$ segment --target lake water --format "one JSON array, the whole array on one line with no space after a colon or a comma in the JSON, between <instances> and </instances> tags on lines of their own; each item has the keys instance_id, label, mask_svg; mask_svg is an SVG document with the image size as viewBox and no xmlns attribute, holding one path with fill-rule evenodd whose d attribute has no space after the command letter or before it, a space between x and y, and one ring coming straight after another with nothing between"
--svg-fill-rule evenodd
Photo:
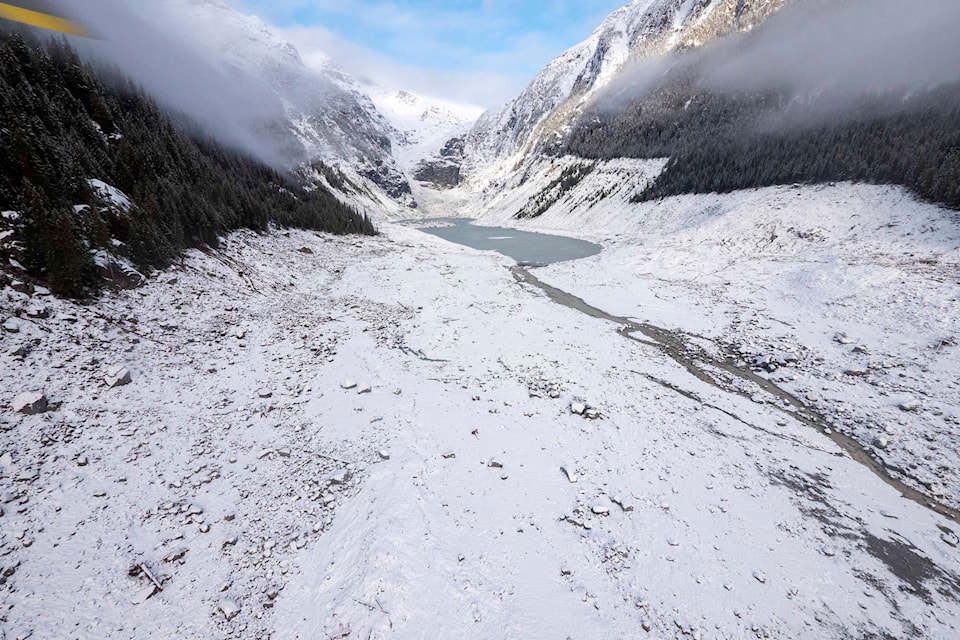
<instances>
[{"instance_id":1,"label":"lake water","mask_svg":"<svg viewBox=\"0 0 960 640\"><path fill-rule=\"evenodd\" d=\"M471 219L457 218L423 220L418 226L421 230L449 241L481 250L493 250L512 258L522 264L547 264L583 258L598 254L601 250L601 246L585 241L568 237L522 231L506 228L473 225Z\"/></svg>"}]
</instances>

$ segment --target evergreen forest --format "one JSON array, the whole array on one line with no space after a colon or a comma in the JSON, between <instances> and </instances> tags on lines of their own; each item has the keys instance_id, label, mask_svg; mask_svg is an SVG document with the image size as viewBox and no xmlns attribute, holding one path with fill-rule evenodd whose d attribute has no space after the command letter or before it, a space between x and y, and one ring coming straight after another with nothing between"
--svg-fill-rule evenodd
<instances>
[{"instance_id":1,"label":"evergreen forest","mask_svg":"<svg viewBox=\"0 0 960 640\"><path fill-rule=\"evenodd\" d=\"M264 230L270 225L312 229L335 233L376 233L370 220L337 200L327 189L308 186L297 178L202 136L183 116L174 119L130 80L86 66L65 40L42 41L29 32L0 31L0 259L0 278L11 263L24 267L28 276L45 283L57 294L79 298L94 295L104 284L96 269L94 253L102 250L129 260L140 269L162 268L187 247L215 246L222 233L241 228ZM131 200L130 206L118 206L93 186L96 179L121 190Z\"/></svg>"},{"instance_id":2,"label":"evergreen forest","mask_svg":"<svg viewBox=\"0 0 960 640\"><path fill-rule=\"evenodd\" d=\"M960 211L960 84L947 85L916 91L893 91L857 97L827 93L800 97L785 91L739 92L703 89L696 79L679 73L638 97L606 96L585 112L565 139L561 151L587 158L604 159L616 157L669 158L665 169L652 184L634 197L635 202L688 193L726 192L773 185L843 181L903 185L921 199Z\"/></svg>"}]
</instances>

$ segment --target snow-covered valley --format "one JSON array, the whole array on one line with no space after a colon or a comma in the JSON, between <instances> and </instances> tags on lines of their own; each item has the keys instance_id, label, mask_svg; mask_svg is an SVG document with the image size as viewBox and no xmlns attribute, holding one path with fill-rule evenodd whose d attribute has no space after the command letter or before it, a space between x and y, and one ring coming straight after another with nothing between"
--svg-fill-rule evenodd
<instances>
[{"instance_id":1,"label":"snow-covered valley","mask_svg":"<svg viewBox=\"0 0 960 640\"><path fill-rule=\"evenodd\" d=\"M615 324L558 304L511 273L511 259L446 243L409 227L384 223L377 239L346 239L304 232L236 233L217 251L195 252L142 287L84 306L5 288L3 293L2 384L4 397L40 390L51 404L43 414L2 416L4 628L7 637L270 637L274 638L423 637L953 637L960 619L956 522L902 496L825 435L785 412L781 400L757 387L730 392L699 378L656 346L626 339ZM590 208L573 202L591 191L590 179L528 225L602 241L602 254L533 271L536 277L608 312L678 331L705 352L745 359L856 436L886 461L907 467L915 479L937 478L940 501L957 505L956 415L957 227L944 210L915 203L896 189L845 185L692 197L636 206L614 193ZM480 218L505 223L513 205L503 201ZM799 210L817 224L789 229ZM131 372L128 385L117 382L120 365Z\"/></svg>"},{"instance_id":2,"label":"snow-covered valley","mask_svg":"<svg viewBox=\"0 0 960 640\"><path fill-rule=\"evenodd\" d=\"M240 126L255 153L293 159L297 194L267 176L268 190L233 196L224 220L249 207L263 223L314 218L270 218L275 193L345 214L378 224L379 235L337 236L306 230L232 231L214 248L201 245L242 220L176 246L195 246L162 272L137 271L119 231L164 202L202 218L208 213L145 186L120 190L109 174L86 175L90 204L67 192L62 217L83 226L76 252L93 255L104 286L131 286L77 302L51 295L63 226L43 244L29 235L45 209L18 194L0 210L0 520L0 638L512 639L957 638L960 634L960 223L957 211L918 201L906 188L845 182L799 184L640 201L669 160L612 158L563 145L599 95L633 81L636 65L750 31L791 0L635 0L609 16L589 38L551 61L512 102L490 111L353 78L322 50L304 57L259 17L238 13L222 0L170 0L164 4L191 24L183 37L222 79L261 104ZM485 241L530 241L516 230L582 239L577 260L519 259L453 244L423 231L428 224L464 228L464 217L498 230ZM637 133L597 119L598 148ZM677 113L710 114L690 98L649 128L667 132ZM157 173L161 183L187 184L182 171ZM10 183L28 196L27 171ZM649 146L636 155L678 155ZM347 224L312 228L371 232ZM755 156L742 166L776 166Z\"/></svg>"}]
</instances>

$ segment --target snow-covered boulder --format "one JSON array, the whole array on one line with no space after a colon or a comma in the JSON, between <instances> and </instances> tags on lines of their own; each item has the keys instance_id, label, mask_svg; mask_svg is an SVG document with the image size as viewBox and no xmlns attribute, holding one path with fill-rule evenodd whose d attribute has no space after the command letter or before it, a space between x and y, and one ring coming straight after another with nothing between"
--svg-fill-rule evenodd
<instances>
[{"instance_id":1,"label":"snow-covered boulder","mask_svg":"<svg viewBox=\"0 0 960 640\"><path fill-rule=\"evenodd\" d=\"M50 315L49 309L43 305L35 304L28 307L25 312L28 317L35 319L47 319Z\"/></svg>"},{"instance_id":2,"label":"snow-covered boulder","mask_svg":"<svg viewBox=\"0 0 960 640\"><path fill-rule=\"evenodd\" d=\"M22 321L18 318L14 317L10 317L3 322L3 329L9 333L19 333L21 329L22 325Z\"/></svg>"},{"instance_id":3,"label":"snow-covered boulder","mask_svg":"<svg viewBox=\"0 0 960 640\"><path fill-rule=\"evenodd\" d=\"M128 384L133 381L130 372L125 366L116 366L109 369L104 377L104 381L108 387L112 388Z\"/></svg>"},{"instance_id":4,"label":"snow-covered boulder","mask_svg":"<svg viewBox=\"0 0 960 640\"><path fill-rule=\"evenodd\" d=\"M19 280L14 280L10 283L10 287L14 290L20 293L27 295L32 295L34 292L34 287L29 283Z\"/></svg>"},{"instance_id":5,"label":"snow-covered boulder","mask_svg":"<svg viewBox=\"0 0 960 640\"><path fill-rule=\"evenodd\" d=\"M231 620L239 614L241 610L240 604L236 601L229 598L224 598L218 604L218 608L227 620Z\"/></svg>"},{"instance_id":6,"label":"snow-covered boulder","mask_svg":"<svg viewBox=\"0 0 960 640\"><path fill-rule=\"evenodd\" d=\"M15 397L11 405L15 412L27 415L32 415L44 412L48 410L48 400L44 394L39 392L24 392Z\"/></svg>"},{"instance_id":7,"label":"snow-covered boulder","mask_svg":"<svg viewBox=\"0 0 960 640\"><path fill-rule=\"evenodd\" d=\"M341 469L328 475L326 479L327 484L334 485L345 485L353 478L353 473L346 469Z\"/></svg>"},{"instance_id":8,"label":"snow-covered boulder","mask_svg":"<svg viewBox=\"0 0 960 640\"><path fill-rule=\"evenodd\" d=\"M901 411L908 412L915 412L919 410L921 405L919 401L915 398L912 397L905 400L898 405L898 407Z\"/></svg>"}]
</instances>

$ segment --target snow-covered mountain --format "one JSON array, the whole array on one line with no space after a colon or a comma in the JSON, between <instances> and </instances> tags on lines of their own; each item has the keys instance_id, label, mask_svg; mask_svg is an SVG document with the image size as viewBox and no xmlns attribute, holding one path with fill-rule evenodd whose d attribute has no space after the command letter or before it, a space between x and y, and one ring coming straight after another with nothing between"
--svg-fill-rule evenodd
<instances>
[{"instance_id":1,"label":"snow-covered mountain","mask_svg":"<svg viewBox=\"0 0 960 640\"><path fill-rule=\"evenodd\" d=\"M749 30L759 21L782 6L786 0L635 0L606 18L588 39L568 50L547 64L520 95L501 109L487 112L479 120L467 138L465 168L468 172L489 164L491 159L507 157L519 152L524 154L555 142L593 95L608 84L631 63L702 45L709 40L741 30Z\"/></svg>"},{"instance_id":2,"label":"snow-covered mountain","mask_svg":"<svg viewBox=\"0 0 960 640\"><path fill-rule=\"evenodd\" d=\"M427 98L403 90L393 91L371 87L370 92L371 98L380 110L394 126L396 133L395 158L413 180L427 183L431 186L442 188L456 185L460 179L460 166L462 162L463 138L482 112L480 108L433 98ZM418 191L413 183L415 196Z\"/></svg>"},{"instance_id":3,"label":"snow-covered mountain","mask_svg":"<svg viewBox=\"0 0 960 640\"><path fill-rule=\"evenodd\" d=\"M416 175L419 160L436 155L450 137L462 137L482 112L479 108L362 83L343 70L332 57L313 52L308 62L304 60L294 46L280 37L258 17L237 12L221 0L168 0L186 18L186 22L198 40L215 56L225 73L265 86L283 105L283 115L268 127L280 154L297 162L319 160L342 166L370 180L394 200L410 207L417 206L410 188L410 177Z\"/></svg>"},{"instance_id":4,"label":"snow-covered mountain","mask_svg":"<svg viewBox=\"0 0 960 640\"><path fill-rule=\"evenodd\" d=\"M422 96L403 90L388 90L376 87L368 87L369 95L377 108L393 126L396 132L394 155L405 168L437 152L452 137L464 134L483 112L481 108Z\"/></svg>"},{"instance_id":5,"label":"snow-covered mountain","mask_svg":"<svg viewBox=\"0 0 960 640\"><path fill-rule=\"evenodd\" d=\"M293 45L279 37L258 17L239 13L220 0L168 0L180 14L198 42L208 49L224 72L245 82L262 85L281 102L283 113L267 125L282 157L298 162L318 160L347 166L376 184L391 197L409 205L413 204L407 179L393 156L394 145L402 137L391 123L378 109L358 81L338 67L331 58L319 65L307 66Z\"/></svg>"}]
</instances>

